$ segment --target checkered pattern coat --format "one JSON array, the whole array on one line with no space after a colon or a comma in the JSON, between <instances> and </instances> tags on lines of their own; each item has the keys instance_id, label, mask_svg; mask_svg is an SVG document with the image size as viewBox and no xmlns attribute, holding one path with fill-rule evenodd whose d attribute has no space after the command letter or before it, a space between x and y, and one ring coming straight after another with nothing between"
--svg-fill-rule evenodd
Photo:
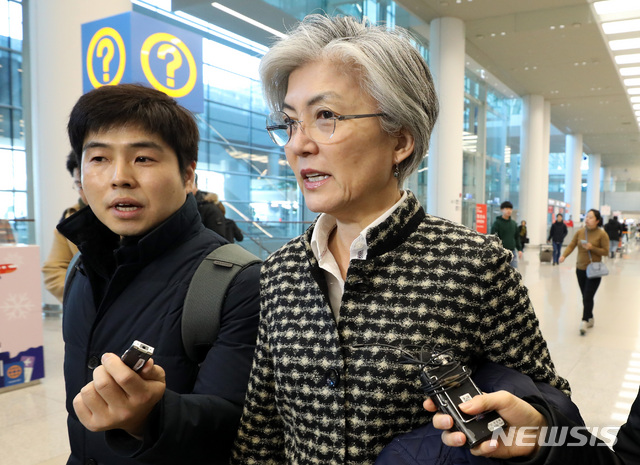
<instances>
[{"instance_id":1,"label":"checkered pattern coat","mask_svg":"<svg viewBox=\"0 0 640 465\"><path fill-rule=\"evenodd\" d=\"M431 417L423 408L418 366L402 364L399 352L374 346L380 344L403 346L429 344L452 349L459 360L470 366L483 358L512 367L537 380L544 381L569 393L568 382L557 375L520 274L509 265L511 255L496 237L482 235L450 221L427 215L411 192L407 200L386 220L367 234L369 248L367 260L352 260L348 270L338 324L333 318L325 280L310 247L313 225L301 236L292 240L264 262L261 279L261 319L257 349L243 417L234 450L233 464L372 464L380 451L394 437L429 422Z\"/></svg>"}]
</instances>

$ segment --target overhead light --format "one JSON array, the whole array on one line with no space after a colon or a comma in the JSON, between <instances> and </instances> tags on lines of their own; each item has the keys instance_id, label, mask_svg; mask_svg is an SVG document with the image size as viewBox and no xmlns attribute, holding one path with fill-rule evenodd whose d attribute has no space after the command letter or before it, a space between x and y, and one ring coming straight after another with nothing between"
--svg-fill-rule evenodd
<instances>
[{"instance_id":1,"label":"overhead light","mask_svg":"<svg viewBox=\"0 0 640 465\"><path fill-rule=\"evenodd\" d=\"M616 63L621 65L626 64L633 64L640 63L640 54L624 54L626 55L621 55L615 56L615 59Z\"/></svg>"},{"instance_id":2,"label":"overhead light","mask_svg":"<svg viewBox=\"0 0 640 465\"><path fill-rule=\"evenodd\" d=\"M628 79L625 79L624 82L625 86L630 87L636 86L640 86L640 78L632 78Z\"/></svg>"},{"instance_id":3,"label":"overhead light","mask_svg":"<svg viewBox=\"0 0 640 465\"><path fill-rule=\"evenodd\" d=\"M616 40L609 41L610 48L614 51L627 50L636 49L640 48L640 38L632 38L628 39L624 39Z\"/></svg>"},{"instance_id":4,"label":"overhead light","mask_svg":"<svg viewBox=\"0 0 640 465\"><path fill-rule=\"evenodd\" d=\"M212 2L212 7L216 8L245 22L268 32L278 37L283 38L287 37L286 34L269 27L255 20L244 15L221 4L217 2Z\"/></svg>"},{"instance_id":5,"label":"overhead light","mask_svg":"<svg viewBox=\"0 0 640 465\"><path fill-rule=\"evenodd\" d=\"M632 88L628 88L627 91L630 95L636 95L640 96L640 87L634 87Z\"/></svg>"},{"instance_id":6,"label":"overhead light","mask_svg":"<svg viewBox=\"0 0 640 465\"><path fill-rule=\"evenodd\" d=\"M624 68L620 68L620 73L623 77L640 75L640 67L628 67Z\"/></svg>"},{"instance_id":7,"label":"overhead light","mask_svg":"<svg viewBox=\"0 0 640 465\"><path fill-rule=\"evenodd\" d=\"M640 103L640 96L634 96L630 98L631 103Z\"/></svg>"},{"instance_id":8,"label":"overhead light","mask_svg":"<svg viewBox=\"0 0 640 465\"><path fill-rule=\"evenodd\" d=\"M636 110L640 110L640 103L637 103L633 104L633 109Z\"/></svg>"},{"instance_id":9,"label":"overhead light","mask_svg":"<svg viewBox=\"0 0 640 465\"><path fill-rule=\"evenodd\" d=\"M632 32L636 32L640 31L640 19L630 19L621 21L607 22L602 24L602 27L605 34L615 34Z\"/></svg>"},{"instance_id":10,"label":"overhead light","mask_svg":"<svg viewBox=\"0 0 640 465\"><path fill-rule=\"evenodd\" d=\"M599 1L592 3L596 11L600 16L608 14L616 13L620 13L639 10L638 0L605 0L603 1Z\"/></svg>"}]
</instances>

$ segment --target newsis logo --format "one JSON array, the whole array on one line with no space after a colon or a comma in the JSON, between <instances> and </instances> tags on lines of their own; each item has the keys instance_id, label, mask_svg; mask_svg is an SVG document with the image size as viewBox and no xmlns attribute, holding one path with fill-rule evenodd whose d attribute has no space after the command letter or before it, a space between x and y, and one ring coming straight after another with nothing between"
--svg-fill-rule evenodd
<instances>
[{"instance_id":1,"label":"newsis logo","mask_svg":"<svg viewBox=\"0 0 640 465\"><path fill-rule=\"evenodd\" d=\"M506 447L517 446L533 446L537 443L540 447L559 446L568 446L581 447L586 445L612 447L616 443L619 427L609 426L601 427L584 427L580 426L570 427L530 427L508 428L507 433L503 429L499 429L493 432L491 440L494 441L500 440ZM600 434L600 442L596 436Z\"/></svg>"}]
</instances>

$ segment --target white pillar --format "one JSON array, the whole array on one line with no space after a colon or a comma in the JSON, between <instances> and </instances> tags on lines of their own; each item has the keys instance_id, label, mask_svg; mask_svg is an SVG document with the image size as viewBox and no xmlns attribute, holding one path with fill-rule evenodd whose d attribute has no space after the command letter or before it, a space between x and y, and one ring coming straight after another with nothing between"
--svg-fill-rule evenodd
<instances>
[{"instance_id":1,"label":"white pillar","mask_svg":"<svg viewBox=\"0 0 640 465\"><path fill-rule=\"evenodd\" d=\"M536 214L538 222L536 233L540 242L531 240L532 243L538 244L545 244L549 230L547 222L547 213L549 206L549 153L551 150L551 103L545 100L544 105L544 116L542 140L542 158L540 165L542 168L542 176L538 185L538 190L539 200L537 204L540 210Z\"/></svg>"},{"instance_id":2,"label":"white pillar","mask_svg":"<svg viewBox=\"0 0 640 465\"><path fill-rule=\"evenodd\" d=\"M587 176L587 184L586 201L585 212L592 208L599 210L600 208L600 192L601 170L601 155L596 154L594 155L589 155L589 168Z\"/></svg>"},{"instance_id":3,"label":"white pillar","mask_svg":"<svg viewBox=\"0 0 640 465\"><path fill-rule=\"evenodd\" d=\"M611 172L611 168L609 167L602 167L602 178L604 182L603 183L603 191L611 191L611 186L610 184L612 180Z\"/></svg>"},{"instance_id":4,"label":"white pillar","mask_svg":"<svg viewBox=\"0 0 640 465\"><path fill-rule=\"evenodd\" d=\"M580 167L581 165L583 149L582 134L570 134L566 136L566 154L565 177L565 202L570 205L568 215L571 216L575 226L577 227L580 221L581 203L581 184L582 180Z\"/></svg>"},{"instance_id":5,"label":"white pillar","mask_svg":"<svg viewBox=\"0 0 640 465\"><path fill-rule=\"evenodd\" d=\"M549 203L549 162L551 138L550 139L551 125L551 105L549 101L544 101L543 147L542 158L543 176L540 181L539 194L541 198L540 205L542 209L538 214L540 215L538 230L540 240L539 244L544 244L548 235L548 227L551 227L547 223L547 215Z\"/></svg>"},{"instance_id":6,"label":"white pillar","mask_svg":"<svg viewBox=\"0 0 640 465\"><path fill-rule=\"evenodd\" d=\"M78 0L63 0L49 1L27 0L25 4L25 17L28 22L29 62L28 85L31 97L29 109L32 121L30 139L33 163L36 230L36 241L41 248L40 252L42 261L46 258L52 245L53 231L65 209L77 202L77 194L72 188L72 179L65 167L66 157L70 150L66 127L71 109L82 93L81 24L132 10L129 0L94 1ZM50 303L58 302L43 287L43 302Z\"/></svg>"},{"instance_id":7,"label":"white pillar","mask_svg":"<svg viewBox=\"0 0 640 465\"><path fill-rule=\"evenodd\" d=\"M462 139L464 99L465 36L463 20L446 17L433 20L430 24L430 68L433 75L437 94L441 103L439 117L432 134L428 162L428 182L427 211L431 214L449 219L456 222L462 222L462 190L463 152Z\"/></svg>"},{"instance_id":8,"label":"white pillar","mask_svg":"<svg viewBox=\"0 0 640 465\"><path fill-rule=\"evenodd\" d=\"M542 186L544 179L548 187L548 174L549 130L545 130L545 105L544 98L539 95L528 95L523 98L523 116L521 140L522 144L522 151L520 169L520 195L518 223L522 220L527 220L527 228L531 244L540 244L545 242L546 217L547 205L547 195Z\"/></svg>"}]
</instances>

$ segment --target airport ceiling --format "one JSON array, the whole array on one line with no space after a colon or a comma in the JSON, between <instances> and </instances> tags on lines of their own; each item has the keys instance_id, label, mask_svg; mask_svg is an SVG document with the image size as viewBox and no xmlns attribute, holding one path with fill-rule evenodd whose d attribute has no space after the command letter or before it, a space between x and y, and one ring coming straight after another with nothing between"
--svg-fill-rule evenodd
<instances>
[{"instance_id":1,"label":"airport ceiling","mask_svg":"<svg viewBox=\"0 0 640 465\"><path fill-rule=\"evenodd\" d=\"M397 0L398 4L420 18L427 24L435 18L448 16L462 19L465 23L467 55L520 96L529 95L541 95L551 104L551 120L555 127L567 134L582 134L585 152L589 154L601 154L603 166L615 168L640 168L640 131L632 106L606 41L592 9L592 0ZM212 7L209 0L173 0L173 10L180 10L232 31L236 31L259 43L269 44L272 39L271 35ZM217 0L222 4L273 28L284 32L296 22L295 18L259 0ZM564 136L554 136L552 140L552 151L564 151Z\"/></svg>"}]
</instances>

